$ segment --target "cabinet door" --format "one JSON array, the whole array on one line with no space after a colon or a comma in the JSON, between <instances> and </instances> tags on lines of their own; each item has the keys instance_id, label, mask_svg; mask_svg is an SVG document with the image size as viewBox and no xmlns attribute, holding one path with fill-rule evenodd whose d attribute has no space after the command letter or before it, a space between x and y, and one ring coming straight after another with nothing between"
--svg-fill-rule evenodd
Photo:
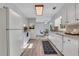
<instances>
[{"instance_id":1,"label":"cabinet door","mask_svg":"<svg viewBox=\"0 0 79 59\"><path fill-rule=\"evenodd\" d=\"M62 36L58 35L57 36L56 34L55 39L56 44L55 44L57 48L61 53L62 51Z\"/></svg>"},{"instance_id":2,"label":"cabinet door","mask_svg":"<svg viewBox=\"0 0 79 59\"><path fill-rule=\"evenodd\" d=\"M69 23L76 21L75 20L75 3L73 3L69 4L71 3L67 4L67 19Z\"/></svg>"},{"instance_id":3,"label":"cabinet door","mask_svg":"<svg viewBox=\"0 0 79 59\"><path fill-rule=\"evenodd\" d=\"M63 54L66 56L77 56L78 54L78 40L73 38L65 37L64 37L63 50Z\"/></svg>"},{"instance_id":4,"label":"cabinet door","mask_svg":"<svg viewBox=\"0 0 79 59\"><path fill-rule=\"evenodd\" d=\"M17 31L13 30L9 30L9 36L10 42L9 40L10 44L9 42L10 46L10 56L18 56L22 54L20 53L22 53L24 49L23 48L23 30L15 30Z\"/></svg>"},{"instance_id":5,"label":"cabinet door","mask_svg":"<svg viewBox=\"0 0 79 59\"><path fill-rule=\"evenodd\" d=\"M53 39L52 37L52 42L55 46L57 44L56 39L56 38L55 34L52 35Z\"/></svg>"},{"instance_id":6,"label":"cabinet door","mask_svg":"<svg viewBox=\"0 0 79 59\"><path fill-rule=\"evenodd\" d=\"M49 36L49 40L54 44L56 44L55 39L55 35L54 34L50 34Z\"/></svg>"},{"instance_id":7,"label":"cabinet door","mask_svg":"<svg viewBox=\"0 0 79 59\"><path fill-rule=\"evenodd\" d=\"M76 3L76 19L78 19L79 21L79 3Z\"/></svg>"},{"instance_id":8,"label":"cabinet door","mask_svg":"<svg viewBox=\"0 0 79 59\"><path fill-rule=\"evenodd\" d=\"M50 39L51 41L61 53L62 50L62 36L56 34L52 34Z\"/></svg>"}]
</instances>

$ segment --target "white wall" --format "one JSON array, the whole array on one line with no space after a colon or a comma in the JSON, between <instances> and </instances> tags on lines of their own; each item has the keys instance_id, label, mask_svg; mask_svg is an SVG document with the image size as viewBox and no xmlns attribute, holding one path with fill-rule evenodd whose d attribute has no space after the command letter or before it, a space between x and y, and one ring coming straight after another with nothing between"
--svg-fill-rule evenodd
<instances>
[{"instance_id":1,"label":"white wall","mask_svg":"<svg viewBox=\"0 0 79 59\"><path fill-rule=\"evenodd\" d=\"M21 48L25 49L26 48L28 44L26 43L29 41L30 37L30 32L28 30L29 36L27 38L27 32L22 33L25 34L23 36L24 40L23 43L23 47ZM24 19L23 22L23 26L29 27L27 26L29 26L28 19Z\"/></svg>"},{"instance_id":2,"label":"white wall","mask_svg":"<svg viewBox=\"0 0 79 59\"><path fill-rule=\"evenodd\" d=\"M37 22L35 26L35 31L36 35L43 35L39 32L41 31L41 32L45 31L45 26L44 22Z\"/></svg>"},{"instance_id":3,"label":"white wall","mask_svg":"<svg viewBox=\"0 0 79 59\"><path fill-rule=\"evenodd\" d=\"M36 34L35 29L30 29L29 33L30 31L30 39L36 39ZM36 18L28 18L28 26L33 25L37 24L36 23Z\"/></svg>"}]
</instances>

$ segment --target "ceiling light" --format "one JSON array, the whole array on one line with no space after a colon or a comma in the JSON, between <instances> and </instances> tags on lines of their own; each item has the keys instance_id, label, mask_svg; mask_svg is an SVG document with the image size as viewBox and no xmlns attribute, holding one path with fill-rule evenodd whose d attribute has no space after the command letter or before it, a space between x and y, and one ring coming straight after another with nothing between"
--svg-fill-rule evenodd
<instances>
[{"instance_id":1,"label":"ceiling light","mask_svg":"<svg viewBox=\"0 0 79 59\"><path fill-rule=\"evenodd\" d=\"M42 15L43 14L43 10L44 6L42 5L35 5L36 13L38 15Z\"/></svg>"}]
</instances>

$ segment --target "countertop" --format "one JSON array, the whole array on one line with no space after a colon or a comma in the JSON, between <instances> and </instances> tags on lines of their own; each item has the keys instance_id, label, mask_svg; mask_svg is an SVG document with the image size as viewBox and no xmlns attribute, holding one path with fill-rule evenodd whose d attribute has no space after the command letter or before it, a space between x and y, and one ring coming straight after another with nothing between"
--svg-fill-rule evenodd
<instances>
[{"instance_id":1,"label":"countertop","mask_svg":"<svg viewBox=\"0 0 79 59\"><path fill-rule=\"evenodd\" d=\"M78 35L66 34L63 32L59 32L51 31L50 30L49 35L54 34L60 35L66 37L73 37L71 38L79 39L79 35Z\"/></svg>"}]
</instances>

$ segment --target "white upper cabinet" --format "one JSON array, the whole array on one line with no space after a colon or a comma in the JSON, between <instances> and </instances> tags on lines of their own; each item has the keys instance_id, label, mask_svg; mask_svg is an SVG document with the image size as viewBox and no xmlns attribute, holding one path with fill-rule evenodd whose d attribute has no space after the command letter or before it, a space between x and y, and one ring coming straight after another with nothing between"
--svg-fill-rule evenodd
<instances>
[{"instance_id":1,"label":"white upper cabinet","mask_svg":"<svg viewBox=\"0 0 79 59\"><path fill-rule=\"evenodd\" d=\"M67 10L66 8L67 12L67 19L69 23L71 23L75 21L75 3L71 3L67 4Z\"/></svg>"},{"instance_id":2,"label":"white upper cabinet","mask_svg":"<svg viewBox=\"0 0 79 59\"><path fill-rule=\"evenodd\" d=\"M55 19L61 16L62 18L62 24L68 23L69 22L70 23L75 21L75 3L68 3L64 5L55 15Z\"/></svg>"},{"instance_id":3,"label":"white upper cabinet","mask_svg":"<svg viewBox=\"0 0 79 59\"><path fill-rule=\"evenodd\" d=\"M79 3L76 3L76 19L78 19L79 21Z\"/></svg>"},{"instance_id":4,"label":"white upper cabinet","mask_svg":"<svg viewBox=\"0 0 79 59\"><path fill-rule=\"evenodd\" d=\"M73 38L69 37L64 37L63 42L63 53L62 51L63 55L68 56L78 56L78 39Z\"/></svg>"}]
</instances>

